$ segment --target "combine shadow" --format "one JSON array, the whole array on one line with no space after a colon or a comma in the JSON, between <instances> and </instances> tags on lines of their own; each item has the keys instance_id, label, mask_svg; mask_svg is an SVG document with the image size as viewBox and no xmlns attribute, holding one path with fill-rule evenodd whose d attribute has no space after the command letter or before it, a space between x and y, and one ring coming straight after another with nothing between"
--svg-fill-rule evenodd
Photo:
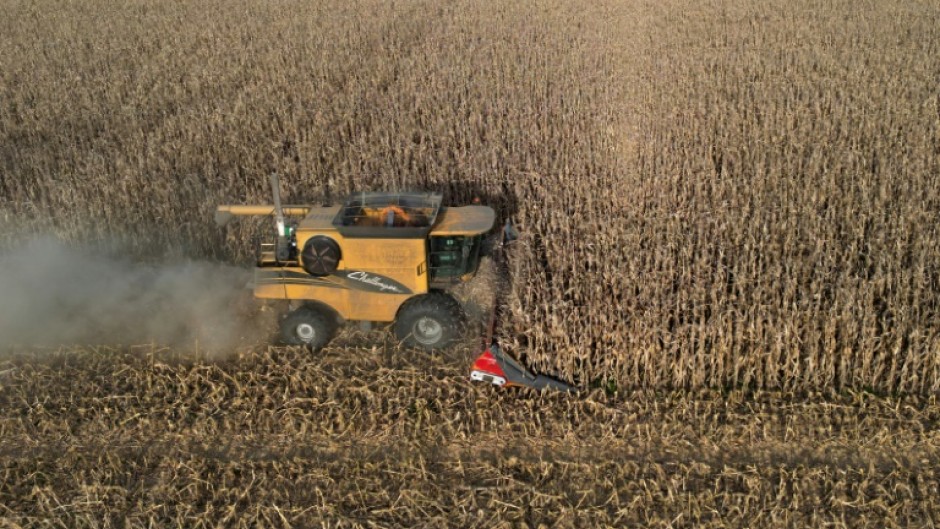
<instances>
[{"instance_id":1,"label":"combine shadow","mask_svg":"<svg viewBox=\"0 0 940 529\"><path fill-rule=\"evenodd\" d=\"M449 183L441 189L444 195L444 205L449 206L471 205L477 198L480 204L491 207L496 211L498 221L503 221L508 218L514 218L518 210L518 199L514 190L506 183L501 184L499 189L494 190L492 186L485 187L475 182L466 182L457 181Z\"/></svg>"}]
</instances>

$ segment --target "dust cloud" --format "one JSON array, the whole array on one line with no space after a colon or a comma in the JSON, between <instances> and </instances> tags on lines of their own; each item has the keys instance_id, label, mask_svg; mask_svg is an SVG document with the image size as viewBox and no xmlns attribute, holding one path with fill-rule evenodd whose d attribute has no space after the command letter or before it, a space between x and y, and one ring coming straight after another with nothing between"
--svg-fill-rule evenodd
<instances>
[{"instance_id":1,"label":"dust cloud","mask_svg":"<svg viewBox=\"0 0 940 529\"><path fill-rule=\"evenodd\" d=\"M144 265L118 253L71 246L50 238L31 241L22 247L0 251L0 349L16 346L97 345L134 345L151 343L188 348L219 355L266 339L270 329L245 285L251 278L250 270L214 263L192 261Z\"/></svg>"}]
</instances>

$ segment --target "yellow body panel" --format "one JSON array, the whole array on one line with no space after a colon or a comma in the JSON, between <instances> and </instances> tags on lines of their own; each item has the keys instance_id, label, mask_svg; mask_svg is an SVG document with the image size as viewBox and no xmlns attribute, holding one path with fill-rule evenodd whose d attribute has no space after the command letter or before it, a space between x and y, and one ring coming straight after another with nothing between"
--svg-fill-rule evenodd
<instances>
[{"instance_id":1,"label":"yellow body panel","mask_svg":"<svg viewBox=\"0 0 940 529\"><path fill-rule=\"evenodd\" d=\"M264 252L255 273L254 293L257 298L322 302L332 308L344 319L383 322L394 321L400 306L410 298L428 292L428 238L391 238L345 237L332 225L342 206L291 206L283 208L287 216L303 216L296 229L297 248L302 249L309 238L320 235L333 239L340 247L342 256L335 273L325 277L315 277L307 273L298 262L278 266L272 251ZM495 222L495 211L484 206L442 208L429 236L468 236L481 234L490 230ZM219 206L216 218L226 221L233 216L252 215L273 215L274 206ZM367 219L373 212L379 227L386 214L386 209L363 210ZM467 274L462 280L468 280L474 274Z\"/></svg>"},{"instance_id":2,"label":"yellow body panel","mask_svg":"<svg viewBox=\"0 0 940 529\"><path fill-rule=\"evenodd\" d=\"M335 228L332 223L341 208L342 207L341 206L328 206L314 207L310 208L305 217L298 225L298 230L328 232L331 238L335 232Z\"/></svg>"},{"instance_id":3,"label":"yellow body panel","mask_svg":"<svg viewBox=\"0 0 940 529\"><path fill-rule=\"evenodd\" d=\"M311 276L300 267L261 267L256 270L255 297L269 299L316 300L329 305L345 319L384 322L394 321L399 307L410 297L428 292L428 274L426 262L426 239L393 239L345 238L334 230L309 230L304 227L317 225L316 219L307 218L297 229L297 246L302 249L308 238L318 235L328 236L338 243L342 252L342 258L335 273L322 279Z\"/></svg>"},{"instance_id":4,"label":"yellow body panel","mask_svg":"<svg viewBox=\"0 0 940 529\"><path fill-rule=\"evenodd\" d=\"M264 284L255 283L254 293L256 297L264 299L311 300L319 301L333 308L343 319L383 322L393 322L399 307L414 294L383 294L335 286L321 286L314 284L305 284L288 279ZM284 268L283 270L306 275L302 268Z\"/></svg>"},{"instance_id":5,"label":"yellow body panel","mask_svg":"<svg viewBox=\"0 0 940 529\"><path fill-rule=\"evenodd\" d=\"M343 250L343 258L340 264L340 270L357 270L366 271L390 278L404 285L414 294L426 293L428 288L426 267L420 267L426 261L426 240L422 239L399 240L391 239L341 239L337 233L336 238Z\"/></svg>"}]
</instances>

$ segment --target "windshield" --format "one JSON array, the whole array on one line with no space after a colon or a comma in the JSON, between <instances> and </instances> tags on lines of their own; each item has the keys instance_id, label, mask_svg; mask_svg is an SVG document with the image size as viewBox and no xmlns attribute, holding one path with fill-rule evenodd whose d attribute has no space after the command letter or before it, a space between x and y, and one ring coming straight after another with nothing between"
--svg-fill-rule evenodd
<instances>
[{"instance_id":1,"label":"windshield","mask_svg":"<svg viewBox=\"0 0 940 529\"><path fill-rule=\"evenodd\" d=\"M454 283L460 282L465 275L474 273L479 265L482 236L438 236L429 238L429 258L430 280L432 284Z\"/></svg>"}]
</instances>

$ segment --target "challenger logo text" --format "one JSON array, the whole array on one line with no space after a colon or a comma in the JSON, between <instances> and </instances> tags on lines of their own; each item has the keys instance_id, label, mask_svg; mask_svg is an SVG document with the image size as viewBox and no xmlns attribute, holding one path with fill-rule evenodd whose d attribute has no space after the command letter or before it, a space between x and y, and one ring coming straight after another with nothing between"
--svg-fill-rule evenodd
<instances>
[{"instance_id":1,"label":"challenger logo text","mask_svg":"<svg viewBox=\"0 0 940 529\"><path fill-rule=\"evenodd\" d=\"M347 278L358 282L370 285L377 288L382 292L404 293L400 287L389 283L386 278L379 276L373 275L360 271L354 271L356 272L351 272L346 275Z\"/></svg>"}]
</instances>

